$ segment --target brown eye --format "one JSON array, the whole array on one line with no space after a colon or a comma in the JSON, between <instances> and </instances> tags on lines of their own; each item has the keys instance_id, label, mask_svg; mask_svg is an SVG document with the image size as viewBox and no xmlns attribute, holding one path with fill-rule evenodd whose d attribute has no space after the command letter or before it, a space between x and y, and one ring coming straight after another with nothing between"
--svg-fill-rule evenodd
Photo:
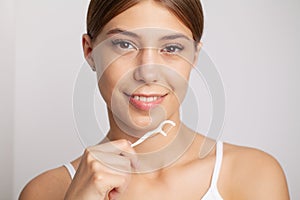
<instances>
[{"instance_id":1,"label":"brown eye","mask_svg":"<svg viewBox=\"0 0 300 200\"><path fill-rule=\"evenodd\" d=\"M169 45L164 48L162 49L161 50L162 53L167 53L171 54L176 53L183 50L183 47L179 45Z\"/></svg>"},{"instance_id":2,"label":"brown eye","mask_svg":"<svg viewBox=\"0 0 300 200\"><path fill-rule=\"evenodd\" d=\"M129 43L127 42L123 42L119 44L121 48L128 49L132 47L133 46Z\"/></svg>"},{"instance_id":3,"label":"brown eye","mask_svg":"<svg viewBox=\"0 0 300 200\"><path fill-rule=\"evenodd\" d=\"M137 49L131 42L123 40L118 40L120 39L112 41L112 44L117 47L124 50L128 50Z\"/></svg>"}]
</instances>

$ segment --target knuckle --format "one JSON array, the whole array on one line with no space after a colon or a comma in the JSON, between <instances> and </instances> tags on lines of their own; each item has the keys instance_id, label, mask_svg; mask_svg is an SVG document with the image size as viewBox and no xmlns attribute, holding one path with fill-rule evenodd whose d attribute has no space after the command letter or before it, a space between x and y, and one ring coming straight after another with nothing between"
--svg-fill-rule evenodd
<instances>
[{"instance_id":1,"label":"knuckle","mask_svg":"<svg viewBox=\"0 0 300 200\"><path fill-rule=\"evenodd\" d=\"M91 161L95 160L94 154L90 148L87 148L84 153L85 157L87 161L87 162L91 162Z\"/></svg>"},{"instance_id":2,"label":"knuckle","mask_svg":"<svg viewBox=\"0 0 300 200\"><path fill-rule=\"evenodd\" d=\"M130 142L128 140L124 139L123 138L120 142L121 148L126 151L128 152L132 152L133 151L133 147L132 149Z\"/></svg>"},{"instance_id":3,"label":"knuckle","mask_svg":"<svg viewBox=\"0 0 300 200\"><path fill-rule=\"evenodd\" d=\"M90 166L90 170L94 172L96 172L101 168L101 164L96 160L92 160L89 165Z\"/></svg>"},{"instance_id":4,"label":"knuckle","mask_svg":"<svg viewBox=\"0 0 300 200\"><path fill-rule=\"evenodd\" d=\"M87 147L84 152L84 153L88 153L92 151L92 148L91 147Z\"/></svg>"},{"instance_id":5,"label":"knuckle","mask_svg":"<svg viewBox=\"0 0 300 200\"><path fill-rule=\"evenodd\" d=\"M103 182L104 180L104 175L101 173L93 173L92 177L92 181L94 184L98 184Z\"/></svg>"},{"instance_id":6,"label":"knuckle","mask_svg":"<svg viewBox=\"0 0 300 200\"><path fill-rule=\"evenodd\" d=\"M120 139L119 141L121 146L123 147L127 147L125 146L129 145L129 142L125 139Z\"/></svg>"},{"instance_id":7,"label":"knuckle","mask_svg":"<svg viewBox=\"0 0 300 200\"><path fill-rule=\"evenodd\" d=\"M96 187L100 196L105 196L108 190L109 191L110 189L112 187L106 184L105 183L105 179L103 174L96 173L94 174L93 175L91 180L92 182Z\"/></svg>"}]
</instances>

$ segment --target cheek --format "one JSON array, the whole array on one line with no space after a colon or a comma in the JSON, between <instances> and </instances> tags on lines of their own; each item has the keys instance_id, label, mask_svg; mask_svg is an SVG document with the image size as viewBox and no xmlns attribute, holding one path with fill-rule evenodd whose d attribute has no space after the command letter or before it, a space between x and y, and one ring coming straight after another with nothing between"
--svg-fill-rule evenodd
<instances>
[{"instance_id":1,"label":"cheek","mask_svg":"<svg viewBox=\"0 0 300 200\"><path fill-rule=\"evenodd\" d=\"M184 99L188 88L189 82L189 78L191 71L192 67L193 66L188 63L183 61L184 62L178 62L176 65L172 65L171 68L172 73L168 73L168 81L171 86L172 86L175 97L178 103L181 104L183 100Z\"/></svg>"},{"instance_id":2,"label":"cheek","mask_svg":"<svg viewBox=\"0 0 300 200\"><path fill-rule=\"evenodd\" d=\"M187 81L189 80L189 76L192 69L193 65L188 62L187 62L183 60L180 62L177 63L179 64L176 64L175 68L178 74L179 74Z\"/></svg>"},{"instance_id":3,"label":"cheek","mask_svg":"<svg viewBox=\"0 0 300 200\"><path fill-rule=\"evenodd\" d=\"M113 93L117 94L121 91L122 93L122 88L128 84L131 80L133 68L134 64L130 60L121 58L119 58L112 63L106 67L104 71L97 72L98 80L98 86L101 94L108 106L110 106L112 102L112 97Z\"/></svg>"},{"instance_id":4,"label":"cheek","mask_svg":"<svg viewBox=\"0 0 300 200\"><path fill-rule=\"evenodd\" d=\"M108 106L111 99L111 92L109 87L107 86L109 86L109 82L104 74L103 75L98 82L98 87L101 94L101 95Z\"/></svg>"},{"instance_id":5,"label":"cheek","mask_svg":"<svg viewBox=\"0 0 300 200\"><path fill-rule=\"evenodd\" d=\"M191 64L183 60L182 60L172 63L171 62L168 66L173 73L168 74L169 77L173 82L177 81L181 82L185 82L187 83L189 79L191 71L193 67ZM178 85L177 83L176 85Z\"/></svg>"},{"instance_id":6,"label":"cheek","mask_svg":"<svg viewBox=\"0 0 300 200\"><path fill-rule=\"evenodd\" d=\"M106 102L108 104L110 104L111 100L111 97L114 90L118 89L117 86L118 81L119 81L124 73L126 73L121 70L118 70L118 65L112 64L102 73L100 79L99 77L98 85L100 92L103 98Z\"/></svg>"},{"instance_id":7,"label":"cheek","mask_svg":"<svg viewBox=\"0 0 300 200\"><path fill-rule=\"evenodd\" d=\"M164 65L167 66L174 71L179 75L186 80L190 79L189 78L190 73L193 66L188 60L180 56L176 57L169 57L171 58L165 57L164 60Z\"/></svg>"}]
</instances>

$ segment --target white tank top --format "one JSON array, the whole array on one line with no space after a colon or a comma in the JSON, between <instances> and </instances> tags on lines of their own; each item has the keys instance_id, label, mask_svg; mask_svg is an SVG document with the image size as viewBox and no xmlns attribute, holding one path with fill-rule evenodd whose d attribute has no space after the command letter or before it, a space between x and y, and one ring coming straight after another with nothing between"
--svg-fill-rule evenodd
<instances>
[{"instance_id":1,"label":"white tank top","mask_svg":"<svg viewBox=\"0 0 300 200\"><path fill-rule=\"evenodd\" d=\"M209 188L205 195L203 196L201 200L223 200L223 199L220 194L217 187L217 183L221 167L222 163L223 153L223 143L220 141L218 141L216 147L216 159L213 173L210 187ZM64 165L68 171L70 175L71 179L73 179L76 172L76 171L71 163L68 163Z\"/></svg>"}]
</instances>

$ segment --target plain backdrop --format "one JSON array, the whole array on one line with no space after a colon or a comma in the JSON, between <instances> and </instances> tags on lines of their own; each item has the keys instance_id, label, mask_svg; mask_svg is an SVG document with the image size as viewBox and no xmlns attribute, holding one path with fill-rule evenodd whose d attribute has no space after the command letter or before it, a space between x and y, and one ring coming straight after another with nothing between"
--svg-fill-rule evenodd
<instances>
[{"instance_id":1,"label":"plain backdrop","mask_svg":"<svg viewBox=\"0 0 300 200\"><path fill-rule=\"evenodd\" d=\"M1 123L0 156L1 167L0 200L17 199L21 190L28 181L45 170L60 166L80 155L84 149L77 135L72 112L72 95L73 87L79 68L83 62L81 43L81 36L85 31L85 19L88 1L29 0L25 1L15 0L0 0L0 51L1 55L0 64L0 119ZM299 152L300 127L299 123L300 101L299 85L300 49L300 1L294 0L281 1L277 0L234 0L220 1L202 0L205 13L205 28L202 42L204 48L216 65L222 77L226 93L226 119L222 139L227 142L259 148L273 155L281 164L287 176L291 199L300 199L300 193L297 189L300 184L300 156Z\"/></svg>"}]
</instances>

